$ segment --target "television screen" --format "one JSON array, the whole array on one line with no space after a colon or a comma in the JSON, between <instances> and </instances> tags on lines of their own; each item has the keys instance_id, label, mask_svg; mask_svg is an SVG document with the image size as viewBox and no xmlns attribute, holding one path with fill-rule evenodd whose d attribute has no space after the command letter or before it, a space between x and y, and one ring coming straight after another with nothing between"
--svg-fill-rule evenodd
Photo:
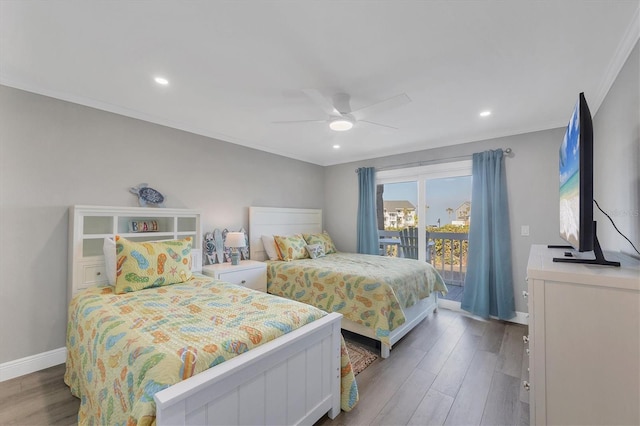
<instances>
[{"instance_id":1,"label":"television screen","mask_svg":"<svg viewBox=\"0 0 640 426\"><path fill-rule=\"evenodd\" d=\"M575 248L579 248L580 218L580 120L579 101L575 107L567 128L564 138L560 148L559 158L560 194L560 236Z\"/></svg>"},{"instance_id":2,"label":"television screen","mask_svg":"<svg viewBox=\"0 0 640 426\"><path fill-rule=\"evenodd\" d=\"M554 257L553 262L582 263L613 266L620 266L619 262L606 260L598 241L596 233L596 225L593 219L593 129L592 118L584 94L580 93L578 101L575 106L565 133L559 152L559 206L560 236L579 252L594 251L595 259L574 258L572 252L565 252L565 258ZM550 245L549 248L566 248L568 247Z\"/></svg>"},{"instance_id":3,"label":"television screen","mask_svg":"<svg viewBox=\"0 0 640 426\"><path fill-rule=\"evenodd\" d=\"M594 249L593 208L593 135L591 117L583 92L581 93L572 113L559 153L559 169L560 185L559 189L560 201L559 206L560 236L578 251L590 251Z\"/></svg>"}]
</instances>

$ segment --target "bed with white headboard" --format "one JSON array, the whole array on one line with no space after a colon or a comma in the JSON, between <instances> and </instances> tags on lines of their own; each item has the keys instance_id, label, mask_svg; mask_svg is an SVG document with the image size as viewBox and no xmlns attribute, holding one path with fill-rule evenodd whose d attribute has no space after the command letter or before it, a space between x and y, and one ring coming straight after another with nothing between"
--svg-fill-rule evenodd
<instances>
[{"instance_id":1,"label":"bed with white headboard","mask_svg":"<svg viewBox=\"0 0 640 426\"><path fill-rule=\"evenodd\" d=\"M154 394L156 423L160 425L194 424L313 424L326 413L333 419L340 413L341 345L340 314L331 314L325 316L159 391ZM105 260L101 251L104 238L121 234L142 242L192 237L196 253L202 242L200 213L194 210L87 206L72 206L70 210L69 275L69 296L91 291L102 291L98 286L106 287ZM132 220L159 227L153 233L144 234L130 231ZM111 374L104 369L108 361L99 366L101 374L94 374L95 381ZM257 292L253 297L267 304L273 296ZM124 359L134 360L140 354L124 355ZM123 376L121 396L127 384ZM148 288L136 293L157 289ZM85 336L91 334L88 327Z\"/></svg>"},{"instance_id":2,"label":"bed with white headboard","mask_svg":"<svg viewBox=\"0 0 640 426\"><path fill-rule=\"evenodd\" d=\"M279 208L265 207L250 207L250 259L262 261L268 260L261 236L303 234L323 233L322 209ZM388 338L389 344L385 344L377 336L373 329L346 318L346 313L342 319L342 328L349 331L380 341L381 345L381 356L386 359L389 355L391 347L410 331L431 313L437 311L437 291L432 291L429 297L420 300L408 308L403 307L402 310L406 319L405 323L390 331Z\"/></svg>"}]
</instances>

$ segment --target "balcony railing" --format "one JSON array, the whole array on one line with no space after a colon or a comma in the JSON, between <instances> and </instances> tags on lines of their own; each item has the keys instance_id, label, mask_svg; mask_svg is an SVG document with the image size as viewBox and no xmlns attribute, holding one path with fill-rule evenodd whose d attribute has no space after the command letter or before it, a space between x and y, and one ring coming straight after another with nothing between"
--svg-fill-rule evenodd
<instances>
[{"instance_id":1,"label":"balcony railing","mask_svg":"<svg viewBox=\"0 0 640 426\"><path fill-rule=\"evenodd\" d=\"M467 269L468 233L440 232L427 232L427 253L426 258L438 271L447 285L463 287ZM403 257L403 251L401 247L400 235L400 231L395 231L379 230L381 255L399 257Z\"/></svg>"},{"instance_id":2,"label":"balcony railing","mask_svg":"<svg viewBox=\"0 0 640 426\"><path fill-rule=\"evenodd\" d=\"M427 247L431 251L430 255L431 263L438 270L447 285L463 286L465 279L467 268L468 233L440 232L429 232L427 235Z\"/></svg>"}]
</instances>

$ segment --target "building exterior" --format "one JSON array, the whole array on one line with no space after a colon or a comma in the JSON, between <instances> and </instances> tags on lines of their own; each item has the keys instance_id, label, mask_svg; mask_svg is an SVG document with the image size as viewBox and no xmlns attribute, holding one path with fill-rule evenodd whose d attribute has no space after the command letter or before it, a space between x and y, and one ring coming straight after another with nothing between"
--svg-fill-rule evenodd
<instances>
[{"instance_id":1,"label":"building exterior","mask_svg":"<svg viewBox=\"0 0 640 426\"><path fill-rule=\"evenodd\" d=\"M452 224L457 225L470 225L470 219L471 201L466 201L455 209L455 220L452 221Z\"/></svg>"},{"instance_id":2,"label":"building exterior","mask_svg":"<svg viewBox=\"0 0 640 426\"><path fill-rule=\"evenodd\" d=\"M384 225L385 229L392 228L403 228L416 225L416 208L412 203L406 200L386 200L383 202L384 210Z\"/></svg>"}]
</instances>

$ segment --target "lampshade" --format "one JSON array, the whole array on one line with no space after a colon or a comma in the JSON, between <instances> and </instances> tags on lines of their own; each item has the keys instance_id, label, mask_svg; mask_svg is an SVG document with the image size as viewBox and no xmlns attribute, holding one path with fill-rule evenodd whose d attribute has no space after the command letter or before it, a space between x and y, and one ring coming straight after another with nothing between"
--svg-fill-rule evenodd
<instances>
[{"instance_id":1,"label":"lampshade","mask_svg":"<svg viewBox=\"0 0 640 426\"><path fill-rule=\"evenodd\" d=\"M228 232L226 236L225 242L225 246L235 248L245 247L246 244L245 239L245 234L242 232Z\"/></svg>"}]
</instances>

